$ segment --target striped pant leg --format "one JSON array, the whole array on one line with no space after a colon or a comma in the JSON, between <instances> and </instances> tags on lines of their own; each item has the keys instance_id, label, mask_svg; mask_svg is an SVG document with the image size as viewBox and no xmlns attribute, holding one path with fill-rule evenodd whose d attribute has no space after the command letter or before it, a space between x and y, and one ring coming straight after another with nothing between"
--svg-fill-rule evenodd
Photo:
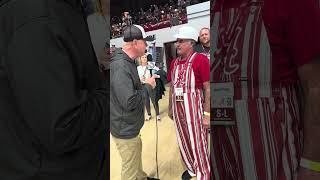
<instances>
[{"instance_id":1,"label":"striped pant leg","mask_svg":"<svg viewBox=\"0 0 320 180\"><path fill-rule=\"evenodd\" d=\"M174 105L173 108L174 120L176 128L176 132L177 140L181 156L189 172L194 174L195 171L193 167L194 162L193 160L194 158L192 153L190 150L192 147L190 143L190 138L189 134L185 117L185 109L183 103L184 102L174 102L173 100L172 104Z\"/></svg>"},{"instance_id":2,"label":"striped pant leg","mask_svg":"<svg viewBox=\"0 0 320 180\"><path fill-rule=\"evenodd\" d=\"M297 159L300 157L300 143L301 128L299 120L299 111L296 100L294 90L287 88L284 92L285 96L284 100L271 98L261 98L247 102L243 101L237 103L237 127L214 127L212 131L213 152L214 154L212 163L213 169L214 179L226 179L231 180L236 179L244 180L248 179L253 180L291 180L295 179L298 163Z\"/></svg>"},{"instance_id":3,"label":"striped pant leg","mask_svg":"<svg viewBox=\"0 0 320 180\"><path fill-rule=\"evenodd\" d=\"M214 126L216 127L211 127L211 139L212 147L211 152L212 156L211 163L211 167L214 180L245 180L243 176L242 164L239 145L237 129L232 127Z\"/></svg>"},{"instance_id":4,"label":"striped pant leg","mask_svg":"<svg viewBox=\"0 0 320 180\"><path fill-rule=\"evenodd\" d=\"M186 120L192 149L190 150L193 155L194 159L194 166L196 176L198 180L210 180L211 175L210 172L210 165L209 158L207 136L208 138L207 130L203 127L202 122L203 115L202 102L202 95L200 91L197 91L189 94L185 94L184 101L186 109Z\"/></svg>"}]
</instances>

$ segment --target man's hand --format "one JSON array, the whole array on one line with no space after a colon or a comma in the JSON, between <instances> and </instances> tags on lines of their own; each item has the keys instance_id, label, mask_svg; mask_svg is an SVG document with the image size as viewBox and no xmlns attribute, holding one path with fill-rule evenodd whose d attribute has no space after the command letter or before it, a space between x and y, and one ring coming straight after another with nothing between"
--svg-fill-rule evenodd
<instances>
[{"instance_id":1,"label":"man's hand","mask_svg":"<svg viewBox=\"0 0 320 180\"><path fill-rule=\"evenodd\" d=\"M210 127L210 116L208 115L203 115L203 118L202 123L204 127L204 128L209 129Z\"/></svg>"},{"instance_id":2,"label":"man's hand","mask_svg":"<svg viewBox=\"0 0 320 180\"><path fill-rule=\"evenodd\" d=\"M141 75L140 80L143 84L145 80L145 78L146 77L142 76Z\"/></svg>"},{"instance_id":3,"label":"man's hand","mask_svg":"<svg viewBox=\"0 0 320 180\"><path fill-rule=\"evenodd\" d=\"M206 112L210 112L210 82L208 81L203 83L204 93L205 102L204 105L204 111ZM208 129L210 128L210 113L206 113L203 117L202 123L205 128Z\"/></svg>"},{"instance_id":4,"label":"man's hand","mask_svg":"<svg viewBox=\"0 0 320 180\"><path fill-rule=\"evenodd\" d=\"M110 61L111 55L110 50L109 48L105 48L100 52L99 57L99 64L103 65L104 69L109 69L110 67Z\"/></svg>"},{"instance_id":5,"label":"man's hand","mask_svg":"<svg viewBox=\"0 0 320 180\"><path fill-rule=\"evenodd\" d=\"M168 84L170 88L169 89L169 102L168 111L168 115L171 120L173 120L173 116L172 103L172 89L170 81Z\"/></svg>"},{"instance_id":6,"label":"man's hand","mask_svg":"<svg viewBox=\"0 0 320 180\"><path fill-rule=\"evenodd\" d=\"M319 108L320 104L320 100L319 96L320 92L320 57L318 56L312 60L308 63L298 68L299 77L303 88L303 102L302 107L304 107L303 112L303 120L302 118L304 134L303 138L303 148L302 157L313 161L320 162L320 154L319 156L320 146L319 142L320 136L319 132L320 130L320 122L319 120L320 112ZM298 174L298 180L320 180L320 173L316 172L300 167Z\"/></svg>"},{"instance_id":7,"label":"man's hand","mask_svg":"<svg viewBox=\"0 0 320 180\"><path fill-rule=\"evenodd\" d=\"M150 85L152 88L153 90L155 88L156 84L155 77L153 76L149 78L145 78L145 82L144 80L145 83Z\"/></svg>"},{"instance_id":8,"label":"man's hand","mask_svg":"<svg viewBox=\"0 0 320 180\"><path fill-rule=\"evenodd\" d=\"M296 180L319 180L320 178L320 173L309 170L302 167L300 167L298 173L298 179Z\"/></svg>"},{"instance_id":9,"label":"man's hand","mask_svg":"<svg viewBox=\"0 0 320 180\"><path fill-rule=\"evenodd\" d=\"M303 132L304 130L303 139L303 148L302 157L309 159L313 161L320 162L320 146L319 142L320 136L319 132L320 130L320 108L319 110L320 102L320 70L320 55L312 60L308 63L298 68L299 77L303 90L303 95L299 95L303 97L303 105L302 103L303 110L302 114L304 115L302 120L303 124Z\"/></svg>"}]
</instances>

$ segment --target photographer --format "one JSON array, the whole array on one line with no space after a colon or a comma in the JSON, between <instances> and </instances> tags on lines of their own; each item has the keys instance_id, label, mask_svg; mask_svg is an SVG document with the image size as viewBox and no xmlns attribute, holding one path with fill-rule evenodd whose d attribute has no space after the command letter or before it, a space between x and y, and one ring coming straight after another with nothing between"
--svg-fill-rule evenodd
<instances>
[{"instance_id":1,"label":"photographer","mask_svg":"<svg viewBox=\"0 0 320 180\"><path fill-rule=\"evenodd\" d=\"M151 62L148 66L147 55L145 54L139 58L140 60L140 64L137 68L140 79L142 84L143 84L143 88L145 93L145 104L148 116L144 119L147 121L151 120L152 116L151 117L150 102L150 98L152 102L156 113L156 119L160 121L160 119L159 106L157 101L155 101L155 90L149 85L145 83L145 79L151 77L151 73L150 72L153 67Z\"/></svg>"}]
</instances>

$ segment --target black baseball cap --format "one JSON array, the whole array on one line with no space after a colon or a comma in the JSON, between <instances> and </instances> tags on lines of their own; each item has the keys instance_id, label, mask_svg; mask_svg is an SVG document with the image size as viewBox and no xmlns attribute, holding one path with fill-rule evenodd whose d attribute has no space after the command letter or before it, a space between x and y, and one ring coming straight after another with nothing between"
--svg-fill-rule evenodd
<instances>
[{"instance_id":1,"label":"black baseball cap","mask_svg":"<svg viewBox=\"0 0 320 180\"><path fill-rule=\"evenodd\" d=\"M154 41L154 38L151 36L147 36L145 32L143 27L139 25L131 25L127 27L126 27L123 33L123 38L124 42L130 42L134 40L134 39L138 40L153 41Z\"/></svg>"}]
</instances>

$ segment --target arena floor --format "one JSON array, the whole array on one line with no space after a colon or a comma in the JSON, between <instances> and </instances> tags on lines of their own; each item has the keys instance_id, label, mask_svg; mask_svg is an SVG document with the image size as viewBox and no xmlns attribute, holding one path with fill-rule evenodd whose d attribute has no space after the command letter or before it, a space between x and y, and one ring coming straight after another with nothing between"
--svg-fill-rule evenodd
<instances>
[{"instance_id":1,"label":"arena floor","mask_svg":"<svg viewBox=\"0 0 320 180\"><path fill-rule=\"evenodd\" d=\"M175 130L174 123L167 115L168 99L168 91L166 91L166 95L159 101L161 121L158 124L159 139L158 152L159 176L160 180L181 180L181 175L184 171L185 167L181 158L178 147L176 138L176 134ZM141 132L141 136L143 145L142 155L143 167L148 176L152 177L156 177L156 158L155 154L156 150L156 130L155 113L151 104L152 113L153 117L151 121L146 122ZM120 156L110 134L110 180L121 180L121 161ZM196 178L191 179L196 180Z\"/></svg>"}]
</instances>

